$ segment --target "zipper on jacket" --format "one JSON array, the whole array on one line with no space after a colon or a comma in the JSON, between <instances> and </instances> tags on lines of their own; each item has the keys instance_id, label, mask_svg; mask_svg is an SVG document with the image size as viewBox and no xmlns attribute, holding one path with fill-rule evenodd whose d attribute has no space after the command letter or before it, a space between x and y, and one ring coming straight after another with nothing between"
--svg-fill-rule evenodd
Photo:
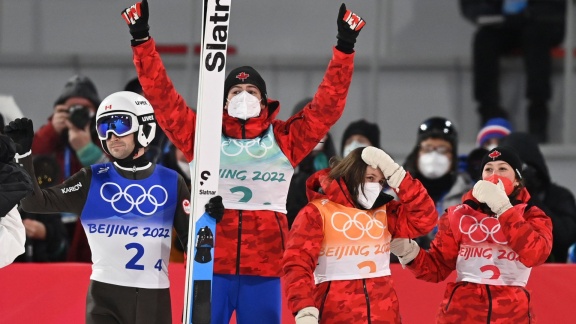
<instances>
[{"instance_id":1,"label":"zipper on jacket","mask_svg":"<svg viewBox=\"0 0 576 324\"><path fill-rule=\"evenodd\" d=\"M451 294L447 304L445 308L445 312L448 312L449 307L451 303L453 297L457 289L461 287L463 284L461 283L457 285L456 284Z\"/></svg>"},{"instance_id":2,"label":"zipper on jacket","mask_svg":"<svg viewBox=\"0 0 576 324\"><path fill-rule=\"evenodd\" d=\"M246 129L245 124L246 126L246 120L240 120L241 130L241 132L242 136L241 134L242 139L246 139Z\"/></svg>"},{"instance_id":3,"label":"zipper on jacket","mask_svg":"<svg viewBox=\"0 0 576 324\"><path fill-rule=\"evenodd\" d=\"M366 279L362 279L363 284L363 288L365 296L366 301L367 313L367 323L370 324L371 324L371 318L370 305L370 301L366 285Z\"/></svg>"},{"instance_id":4,"label":"zipper on jacket","mask_svg":"<svg viewBox=\"0 0 576 324\"><path fill-rule=\"evenodd\" d=\"M523 287L520 288L523 290L527 297L528 301L528 317L529 323L532 323L531 319L530 306L530 293Z\"/></svg>"},{"instance_id":5,"label":"zipper on jacket","mask_svg":"<svg viewBox=\"0 0 576 324\"><path fill-rule=\"evenodd\" d=\"M285 246L283 233L282 229L281 224L278 213L276 212L274 212L277 222L280 233L282 246L282 251L286 250L285 249Z\"/></svg>"},{"instance_id":6,"label":"zipper on jacket","mask_svg":"<svg viewBox=\"0 0 576 324\"><path fill-rule=\"evenodd\" d=\"M241 246L241 242L242 222L242 210L239 210L238 212L239 216L238 225L238 230L237 249L237 256L236 271L236 275L239 275L240 273L240 260Z\"/></svg>"},{"instance_id":7,"label":"zipper on jacket","mask_svg":"<svg viewBox=\"0 0 576 324\"><path fill-rule=\"evenodd\" d=\"M487 324L490 324L491 320L492 304L492 299L491 295L490 286L485 284L487 293L488 301L488 309L487 320Z\"/></svg>"},{"instance_id":8,"label":"zipper on jacket","mask_svg":"<svg viewBox=\"0 0 576 324\"><path fill-rule=\"evenodd\" d=\"M320 306L319 311L318 324L319 322L320 324L323 311L327 297L328 294L330 289L331 283L331 281L329 281L327 285L329 285L328 286L325 293Z\"/></svg>"}]
</instances>

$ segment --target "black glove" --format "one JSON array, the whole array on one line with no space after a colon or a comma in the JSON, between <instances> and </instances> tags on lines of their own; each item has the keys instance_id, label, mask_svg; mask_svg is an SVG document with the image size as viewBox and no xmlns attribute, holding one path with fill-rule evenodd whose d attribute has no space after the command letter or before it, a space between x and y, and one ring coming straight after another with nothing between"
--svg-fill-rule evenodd
<instances>
[{"instance_id":1,"label":"black glove","mask_svg":"<svg viewBox=\"0 0 576 324\"><path fill-rule=\"evenodd\" d=\"M133 39L141 39L149 37L149 27L148 23L149 15L148 4L147 0L143 0L122 11L122 16L128 25Z\"/></svg>"},{"instance_id":2,"label":"black glove","mask_svg":"<svg viewBox=\"0 0 576 324\"><path fill-rule=\"evenodd\" d=\"M4 133L13 140L16 145L16 152L21 155L30 152L34 136L33 121L27 118L18 118L8 124L4 129Z\"/></svg>"},{"instance_id":3,"label":"black glove","mask_svg":"<svg viewBox=\"0 0 576 324\"><path fill-rule=\"evenodd\" d=\"M338 17L338 21L337 48L341 51L345 53L352 53L353 51L354 45L359 34L361 29L365 26L365 21L361 17L347 9L343 2L339 11Z\"/></svg>"},{"instance_id":4,"label":"black glove","mask_svg":"<svg viewBox=\"0 0 576 324\"><path fill-rule=\"evenodd\" d=\"M205 205L205 211L219 223L221 220L223 216L225 208L222 202L222 197L220 196L215 196L211 198L210 198L209 202Z\"/></svg>"}]
</instances>

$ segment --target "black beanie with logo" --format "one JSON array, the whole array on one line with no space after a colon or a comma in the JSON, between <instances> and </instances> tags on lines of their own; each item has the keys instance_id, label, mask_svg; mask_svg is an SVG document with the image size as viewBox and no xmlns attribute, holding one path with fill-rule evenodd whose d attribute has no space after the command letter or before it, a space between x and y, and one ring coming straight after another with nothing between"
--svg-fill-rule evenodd
<instances>
[{"instance_id":1,"label":"black beanie with logo","mask_svg":"<svg viewBox=\"0 0 576 324\"><path fill-rule=\"evenodd\" d=\"M266 105L267 95L266 84L261 76L255 69L250 66L243 66L235 69L231 71L228 75L225 80L224 87L224 105L226 102L227 97L230 89L234 86L240 84L251 84L257 87L260 91L262 95L262 102Z\"/></svg>"},{"instance_id":2,"label":"black beanie with logo","mask_svg":"<svg viewBox=\"0 0 576 324\"><path fill-rule=\"evenodd\" d=\"M505 146L498 146L487 153L482 160L481 165L481 170L483 170L485 165L489 162L496 161L502 161L507 163L513 168L519 179L522 179L522 173L521 175L522 166L522 162L517 153L513 148Z\"/></svg>"}]
</instances>

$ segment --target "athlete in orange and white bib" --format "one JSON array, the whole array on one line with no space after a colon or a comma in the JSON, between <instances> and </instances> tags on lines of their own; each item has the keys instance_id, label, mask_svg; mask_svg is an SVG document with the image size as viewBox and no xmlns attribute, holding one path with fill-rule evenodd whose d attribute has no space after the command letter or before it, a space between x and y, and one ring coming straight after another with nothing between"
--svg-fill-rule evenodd
<instances>
[{"instance_id":1,"label":"athlete in orange and white bib","mask_svg":"<svg viewBox=\"0 0 576 324\"><path fill-rule=\"evenodd\" d=\"M436 224L437 214L433 202L420 182L414 179L383 151L374 147L357 148L340 161L333 163L331 168L319 171L307 180L307 194L310 202L297 215L290 233L283 260L285 294L289 309L296 315L296 324L323 323L400 323L399 304L390 275L390 242L392 237L417 237L429 232ZM391 196L381 193L385 182L398 193L399 201L393 200Z\"/></svg>"},{"instance_id":2,"label":"athlete in orange and white bib","mask_svg":"<svg viewBox=\"0 0 576 324\"><path fill-rule=\"evenodd\" d=\"M521 173L522 163L513 149L505 147L496 147L486 154L482 162L482 179L463 198L463 204L449 208L439 220L439 230L428 251L419 248L414 241L407 239L394 239L391 244L391 252L397 255L400 261L420 279L431 282L442 282L455 269L457 273L456 282L448 284L437 318L437 323L533 323L535 319L530 306L530 295L525 287L530 276L531 268L544 263L551 251L552 241L552 224L550 218L540 209L530 203L530 197L523 184Z\"/></svg>"}]
</instances>

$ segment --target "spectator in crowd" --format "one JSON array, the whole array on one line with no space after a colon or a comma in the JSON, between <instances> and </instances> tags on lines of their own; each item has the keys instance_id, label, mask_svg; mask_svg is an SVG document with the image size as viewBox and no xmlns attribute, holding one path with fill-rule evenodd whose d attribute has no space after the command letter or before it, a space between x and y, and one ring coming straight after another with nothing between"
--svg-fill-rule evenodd
<instances>
[{"instance_id":1,"label":"spectator in crowd","mask_svg":"<svg viewBox=\"0 0 576 324\"><path fill-rule=\"evenodd\" d=\"M448 119L441 117L431 117L421 123L418 130L416 144L407 157L403 167L422 183L435 203L438 215L442 214L446 208L459 204L462 196L473 186L467 173L458 170L458 135L454 124ZM423 248L427 249L437 230L437 227L426 236L418 238L418 242Z\"/></svg>"},{"instance_id":2,"label":"spectator in crowd","mask_svg":"<svg viewBox=\"0 0 576 324\"><path fill-rule=\"evenodd\" d=\"M497 117L488 120L478 133L476 139L476 147L467 155L463 156L461 160L462 164L460 169L468 173L473 181L475 182L481 179L482 170L481 169L481 163L482 159L487 152L498 145L501 139L511 133L512 129L510 122L506 118Z\"/></svg>"},{"instance_id":3,"label":"spectator in crowd","mask_svg":"<svg viewBox=\"0 0 576 324\"><path fill-rule=\"evenodd\" d=\"M570 190L553 182L552 180L544 157L535 138L531 134L520 132L514 132L502 139L501 144L514 147L523 163L522 172L527 190L531 198L530 202L540 208L551 218L553 226L553 239L552 252L546 262L554 262L565 263L568 249L572 244L576 243L576 204L574 195Z\"/></svg>"},{"instance_id":4,"label":"spectator in crowd","mask_svg":"<svg viewBox=\"0 0 576 324\"><path fill-rule=\"evenodd\" d=\"M0 133L0 268L4 267L12 263L17 256L24 253L25 233L25 229L19 213L17 209L17 205L28 193L32 191L32 181L28 175L18 164L14 163L14 156L18 153L24 153L22 147L17 145L7 136Z\"/></svg>"},{"instance_id":5,"label":"spectator in crowd","mask_svg":"<svg viewBox=\"0 0 576 324\"><path fill-rule=\"evenodd\" d=\"M530 203L530 196L523 183L522 162L513 149L502 146L498 146L485 155L482 164L482 180L476 183L473 188L462 197L462 204L450 207L440 218L439 230L428 251L420 248L416 242L407 237L394 239L390 245L391 252L398 256L401 264L409 269L418 279L436 283L445 280L455 269L457 273L456 282L447 283L445 294L436 317L436 323L529 323L535 320L531 307L530 295L525 288L532 268L544 263L552 248L552 222L545 212Z\"/></svg>"},{"instance_id":6,"label":"spectator in crowd","mask_svg":"<svg viewBox=\"0 0 576 324\"><path fill-rule=\"evenodd\" d=\"M254 175L266 173L279 175L275 181L262 181L257 176L235 177L220 177L218 193L222 195L226 209L222 220L216 229L211 322L220 324L228 323L234 311L239 322L281 323L281 260L288 229L286 215L286 197L294 169L313 149L342 115L353 73L356 40L365 23L363 19L349 10L342 4L337 17L337 44L332 50L332 59L312 101L302 110L302 114L293 116L286 121L276 119L281 103L268 97L266 83L257 70L250 66L239 67L229 72L225 80L223 97L220 169ZM148 1L144 0L122 11L122 16L128 25L132 38L133 61L146 97L152 103L159 123L173 144L183 152L188 163L193 161L196 112L190 108L177 91L169 77L157 51L154 38L150 37L148 24L149 14ZM250 193L250 199L241 199L233 193L242 185L242 191ZM231 157L227 150L235 150L240 154ZM257 305L250 301L257 295L260 300Z\"/></svg>"},{"instance_id":7,"label":"spectator in crowd","mask_svg":"<svg viewBox=\"0 0 576 324\"><path fill-rule=\"evenodd\" d=\"M380 131L379 126L375 123L370 123L363 119L362 119L349 123L343 134L340 150L342 157L345 157L348 153L357 148L360 147L372 146L380 148Z\"/></svg>"},{"instance_id":8,"label":"spectator in crowd","mask_svg":"<svg viewBox=\"0 0 576 324\"><path fill-rule=\"evenodd\" d=\"M15 260L17 262L50 262L65 261L69 244L66 229L62 221L61 213L42 215L19 210L26 230L26 251ZM59 177L58 173L61 168L52 156L41 155L33 157L33 166L35 171L37 184L43 189L48 188L56 184L56 181Z\"/></svg>"},{"instance_id":9,"label":"spectator in crowd","mask_svg":"<svg viewBox=\"0 0 576 324\"><path fill-rule=\"evenodd\" d=\"M392 237L414 237L426 234L433 228L437 220L434 204L421 183L413 178L385 152L372 146L355 149L341 160L333 160L331 168L322 170L314 174L307 183L306 190L310 201L299 213L290 232L283 260L285 294L289 310L296 315L296 324L317 323L401 323L398 301L390 274L390 254L388 247ZM399 202L381 191L386 182L399 195Z\"/></svg>"},{"instance_id":10,"label":"spectator in crowd","mask_svg":"<svg viewBox=\"0 0 576 324\"><path fill-rule=\"evenodd\" d=\"M291 180L286 203L288 226L290 229L299 210L309 202L306 195L306 181L315 172L328 167L329 161L332 157L336 156L336 152L333 140L331 134L327 133L324 137L304 159L299 163ZM292 115L298 115L307 104L312 101L312 98L305 98L296 104Z\"/></svg>"},{"instance_id":11,"label":"spectator in crowd","mask_svg":"<svg viewBox=\"0 0 576 324\"><path fill-rule=\"evenodd\" d=\"M551 79L552 69L552 57L551 50L563 41L565 29L565 0L460 0L460 6L463 16L478 27L473 40L473 86L474 98L477 102L482 124L495 117L508 117L507 111L501 106L499 88L500 70L499 60L503 55L519 49L523 57L526 76L526 96L528 100L527 116L529 132L535 135L539 142L546 142L548 138L549 101L552 93Z\"/></svg>"}]
</instances>

